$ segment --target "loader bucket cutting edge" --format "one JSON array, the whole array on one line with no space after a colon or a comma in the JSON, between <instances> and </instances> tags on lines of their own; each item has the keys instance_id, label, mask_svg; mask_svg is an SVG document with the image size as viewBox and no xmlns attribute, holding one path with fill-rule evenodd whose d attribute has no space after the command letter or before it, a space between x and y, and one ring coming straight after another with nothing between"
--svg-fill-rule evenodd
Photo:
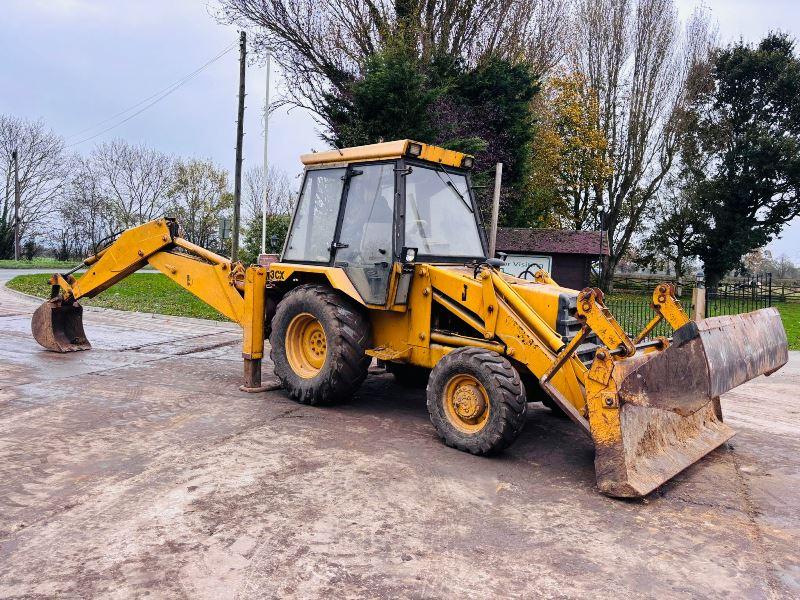
<instances>
[{"instance_id":1,"label":"loader bucket cutting edge","mask_svg":"<svg viewBox=\"0 0 800 600\"><path fill-rule=\"evenodd\" d=\"M718 396L760 375L773 373L788 361L787 337L776 308L769 308L745 314L711 318L688 324L676 331L672 344L665 351L638 355L614 363L609 390L616 390L616 401L612 407L590 406L590 422L596 446L595 466L598 485L602 492L612 496L625 497L644 496L731 438L735 432L723 422Z\"/></svg>"},{"instance_id":2,"label":"loader bucket cutting edge","mask_svg":"<svg viewBox=\"0 0 800 600\"><path fill-rule=\"evenodd\" d=\"M54 298L44 303L34 312L31 322L31 328L33 336L38 343L47 350L61 353L85 350L91 349L91 345L86 337L83 327L82 318L83 307L77 302L65 303L61 298Z\"/></svg>"}]
</instances>

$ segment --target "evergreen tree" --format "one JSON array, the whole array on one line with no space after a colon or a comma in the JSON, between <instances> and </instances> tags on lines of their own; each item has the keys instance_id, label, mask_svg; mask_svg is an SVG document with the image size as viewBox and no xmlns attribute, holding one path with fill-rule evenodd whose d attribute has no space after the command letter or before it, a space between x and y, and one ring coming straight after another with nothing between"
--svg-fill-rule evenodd
<instances>
[{"instance_id":1,"label":"evergreen tree","mask_svg":"<svg viewBox=\"0 0 800 600\"><path fill-rule=\"evenodd\" d=\"M501 223L508 225L524 224L526 218L518 208L525 193L528 160L533 134L532 100L539 89L537 79L528 65L493 57L471 69L460 60L444 55L424 58L405 44L401 36L369 58L362 76L326 95L322 112L324 120L332 126L327 140L338 147L353 146L406 138L439 145L475 155L475 188L485 190L478 196L482 211L487 212L492 189L483 186L490 184L495 163L504 162L504 183Z\"/></svg>"},{"instance_id":2,"label":"evergreen tree","mask_svg":"<svg viewBox=\"0 0 800 600\"><path fill-rule=\"evenodd\" d=\"M714 61L713 75L715 85L702 108L695 136L711 172L697 185L697 228L700 238L698 253L703 262L708 286L713 288L725 274L740 265L743 256L771 241L789 221L800 214L800 62L794 52L794 44L785 34L770 34L755 47L740 42L718 53Z\"/></svg>"}]
</instances>

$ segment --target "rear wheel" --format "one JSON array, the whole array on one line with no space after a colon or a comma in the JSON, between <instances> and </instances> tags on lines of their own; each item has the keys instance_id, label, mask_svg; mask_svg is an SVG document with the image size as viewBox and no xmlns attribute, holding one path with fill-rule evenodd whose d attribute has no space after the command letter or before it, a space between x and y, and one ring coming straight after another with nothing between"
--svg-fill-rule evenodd
<instances>
[{"instance_id":1,"label":"rear wheel","mask_svg":"<svg viewBox=\"0 0 800 600\"><path fill-rule=\"evenodd\" d=\"M348 397L364 382L371 359L365 354L370 338L370 324L366 317L350 299L327 287L319 285L302 285L287 293L278 305L273 318L270 335L271 357L275 367L275 373L292 399L305 404L331 404Z\"/></svg>"},{"instance_id":2,"label":"rear wheel","mask_svg":"<svg viewBox=\"0 0 800 600\"><path fill-rule=\"evenodd\" d=\"M507 360L495 352L477 348L461 348L451 352L441 359L432 371L427 389L427 405L431 420L443 441L448 445L473 454L484 455L499 451L507 447L517 438L525 424L527 405L524 389L518 373Z\"/></svg>"}]
</instances>

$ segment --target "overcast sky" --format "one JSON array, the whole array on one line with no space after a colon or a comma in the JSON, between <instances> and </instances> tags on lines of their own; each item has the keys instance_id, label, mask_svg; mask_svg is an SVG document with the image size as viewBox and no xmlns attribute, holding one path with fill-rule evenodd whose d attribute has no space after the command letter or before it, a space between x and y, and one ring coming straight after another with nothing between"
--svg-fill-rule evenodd
<instances>
[{"instance_id":1,"label":"overcast sky","mask_svg":"<svg viewBox=\"0 0 800 600\"><path fill-rule=\"evenodd\" d=\"M139 102L184 77L237 41L236 29L219 24L213 15L216 3L199 0L2 0L3 14L0 25L1 80L0 113L42 120L73 144L104 128L74 135ZM212 159L232 171L234 157L238 55L236 47L175 92L122 125L72 149L88 153L95 143L120 137L178 155ZM781 29L800 39L800 4L795 0L705 0L718 24L723 43L743 39L755 42L771 29ZM273 113L270 123L269 159L292 176L300 172L299 153L324 149L312 116L304 111L283 109ZM262 109L264 102L264 66L250 65L247 74L247 107L245 127L245 165L261 164L263 143ZM800 263L800 219L769 247L777 254L785 253ZM279 69L273 69L273 98L282 91ZM676 0L684 17L697 3L691 0Z\"/></svg>"}]
</instances>

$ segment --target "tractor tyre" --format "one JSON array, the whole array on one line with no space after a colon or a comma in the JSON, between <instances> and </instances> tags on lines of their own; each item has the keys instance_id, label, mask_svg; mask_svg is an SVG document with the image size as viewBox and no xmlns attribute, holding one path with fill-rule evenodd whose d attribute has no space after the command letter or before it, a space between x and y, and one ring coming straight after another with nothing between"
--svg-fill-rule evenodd
<instances>
[{"instance_id":1,"label":"tractor tyre","mask_svg":"<svg viewBox=\"0 0 800 600\"><path fill-rule=\"evenodd\" d=\"M457 349L444 356L432 370L427 389L427 405L431 420L438 434L447 445L477 455L485 455L497 452L509 446L518 436L526 423L527 403L524 388L518 373L508 360L492 351L471 347Z\"/></svg>"},{"instance_id":2,"label":"tractor tyre","mask_svg":"<svg viewBox=\"0 0 800 600\"><path fill-rule=\"evenodd\" d=\"M332 404L347 398L353 394L366 378L371 358L365 354L370 340L370 322L356 304L346 296L325 286L312 284L299 286L286 294L278 305L272 320L270 337L271 355L276 375L292 399L303 404L314 405Z\"/></svg>"},{"instance_id":3,"label":"tractor tyre","mask_svg":"<svg viewBox=\"0 0 800 600\"><path fill-rule=\"evenodd\" d=\"M423 367L401 363L396 363L388 362L385 369L392 374L398 384L404 387L412 389L425 389L429 381L431 370Z\"/></svg>"}]
</instances>

